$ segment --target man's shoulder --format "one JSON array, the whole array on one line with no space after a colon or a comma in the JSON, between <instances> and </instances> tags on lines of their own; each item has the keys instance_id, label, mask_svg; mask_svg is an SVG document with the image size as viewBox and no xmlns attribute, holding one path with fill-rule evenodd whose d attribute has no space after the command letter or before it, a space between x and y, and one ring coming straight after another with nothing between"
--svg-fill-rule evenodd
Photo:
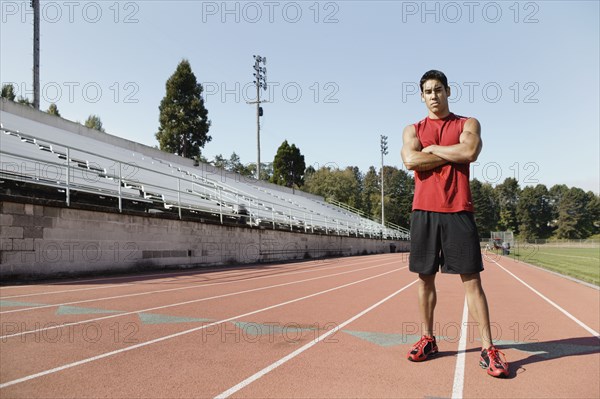
<instances>
[{"instance_id":1,"label":"man's shoulder","mask_svg":"<svg viewBox=\"0 0 600 399\"><path fill-rule=\"evenodd\" d=\"M426 117L408 126L412 126L418 128L420 126L422 126L427 123L428 117Z\"/></svg>"},{"instance_id":2,"label":"man's shoulder","mask_svg":"<svg viewBox=\"0 0 600 399\"><path fill-rule=\"evenodd\" d=\"M451 113L451 118L457 120L466 121L470 119L472 119L476 120L475 118L470 116L465 116Z\"/></svg>"}]
</instances>

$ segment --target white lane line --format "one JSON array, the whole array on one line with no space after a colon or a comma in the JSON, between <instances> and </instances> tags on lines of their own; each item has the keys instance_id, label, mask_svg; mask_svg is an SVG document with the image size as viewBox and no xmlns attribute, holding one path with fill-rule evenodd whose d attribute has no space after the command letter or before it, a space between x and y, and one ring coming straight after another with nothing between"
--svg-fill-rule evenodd
<instances>
[{"instance_id":1,"label":"white lane line","mask_svg":"<svg viewBox=\"0 0 600 399\"><path fill-rule=\"evenodd\" d=\"M57 282L23 285L4 286L0 287L0 291L22 288L26 288L43 286L64 285L75 285L82 283L113 280L118 279L135 279L148 277L161 276L168 278L197 273L206 270L201 269L199 270L164 273L156 273L141 275L127 275L108 277L102 277L87 279L81 279L65 280ZM209 269L211 271L228 270L226 269Z\"/></svg>"},{"instance_id":2,"label":"white lane line","mask_svg":"<svg viewBox=\"0 0 600 399\"><path fill-rule=\"evenodd\" d=\"M419 281L415 280L390 295L364 310L330 330L326 333L306 344L300 348L277 361L268 366L234 386L216 396L215 399L222 399L228 397L254 382L283 364L294 358L326 338L354 321L382 304Z\"/></svg>"},{"instance_id":3,"label":"white lane line","mask_svg":"<svg viewBox=\"0 0 600 399\"><path fill-rule=\"evenodd\" d=\"M205 270L188 271L173 273L165 273L130 276L122 276L84 280L74 280L75 283L116 279L136 279L157 276L162 276L162 278L151 281L152 284L173 282L177 281L177 277L190 275L191 277L204 275ZM136 282L132 283L120 283L112 285L79 289L58 291L49 291L37 293L6 296L0 296L0 300L23 297L55 294L79 291L101 289L134 285L139 285L150 284L146 282ZM244 276L257 272L254 268L247 267L251 270L242 269L241 271L246 273L240 273L240 270L220 269L211 270L211 275L219 277ZM72 283L68 281L66 282L35 285L19 286L0 287L0 291L12 288L41 287L60 284L67 285ZM308 267L298 269L305 270L315 268L315 266L306 266ZM259 271L276 271L279 269L271 269L267 268ZM294 263L290 266L299 265L299 263Z\"/></svg>"},{"instance_id":4,"label":"white lane line","mask_svg":"<svg viewBox=\"0 0 600 399\"><path fill-rule=\"evenodd\" d=\"M117 284L105 286L83 288L70 290L54 291L37 293L6 296L0 297L0 300L4 300L8 299L17 298L37 296L44 295L49 295L62 293L66 293L84 291L94 290L101 289L107 289L117 287L122 287L134 285L135 284L130 283L126 284Z\"/></svg>"},{"instance_id":5,"label":"white lane line","mask_svg":"<svg viewBox=\"0 0 600 399\"><path fill-rule=\"evenodd\" d=\"M452 399L461 399L463 396L465 364L466 356L466 349L468 330L463 327L468 326L468 306L466 296L465 298L462 319L458 352L455 369L452 393Z\"/></svg>"},{"instance_id":6,"label":"white lane line","mask_svg":"<svg viewBox=\"0 0 600 399\"><path fill-rule=\"evenodd\" d=\"M239 267L234 269L225 267L217 268L196 269L189 271L182 271L166 273L157 273L141 275L128 275L108 277L102 277L87 279L83 279L65 280L53 283L39 284L0 286L0 291L22 288L45 286L77 284L85 282L104 281L119 279L135 279L148 277L161 276L171 278L171 277L184 276L190 274L201 274L204 272L231 272L248 269L252 270L256 268L253 264L247 266ZM302 265L308 263L332 263L341 258L332 258L303 262L295 262L290 264L286 264L285 266L296 265ZM357 258L355 255L349 258ZM273 266L267 266L270 268Z\"/></svg>"},{"instance_id":7,"label":"white lane line","mask_svg":"<svg viewBox=\"0 0 600 399\"><path fill-rule=\"evenodd\" d=\"M0 315L5 314L22 312L42 309L63 306L108 300L126 298L145 295L200 288L211 286L228 284L239 283L241 280L235 280L233 281L228 281L203 284L204 283L189 285L189 286L142 292L138 293L128 294L106 297L96 298L85 300L38 306L34 306L27 308L22 308L3 311L0 311ZM335 268L354 266L357 264L349 265L345 264L343 265L333 266L326 269L307 269L286 273L255 277L250 280L256 280L266 278L271 278L309 272L328 270ZM238 276L234 275L233 277L243 277L246 275ZM359 262L362 263L369 263L367 262Z\"/></svg>"},{"instance_id":8,"label":"white lane line","mask_svg":"<svg viewBox=\"0 0 600 399\"><path fill-rule=\"evenodd\" d=\"M280 307L344 288L383 276L407 268L402 267L366 278L315 293L291 300L283 302L253 311L238 315L225 319L190 329L137 344L124 348L70 363L17 379L0 384L0 389L35 379L81 365L122 353L185 335L210 327L228 322Z\"/></svg>"},{"instance_id":9,"label":"white lane line","mask_svg":"<svg viewBox=\"0 0 600 399\"><path fill-rule=\"evenodd\" d=\"M49 323L54 325L48 327L24 331L18 333L0 336L0 342L4 343L6 339L50 330L83 324L96 321L152 311L195 303L249 293L290 285L327 278L374 268L385 266L397 262L390 262L381 264L343 272L296 281L284 283L241 291L209 297L203 298L172 304L138 310L109 315L101 317L74 322L61 324Z\"/></svg>"},{"instance_id":10,"label":"white lane line","mask_svg":"<svg viewBox=\"0 0 600 399\"><path fill-rule=\"evenodd\" d=\"M541 293L524 281L508 270L497 262L493 261L495 263L502 269L524 285L547 302L561 312L580 326L587 331L592 335L599 339L600 339L600 334L596 331L578 319L570 313L551 300Z\"/></svg>"}]
</instances>

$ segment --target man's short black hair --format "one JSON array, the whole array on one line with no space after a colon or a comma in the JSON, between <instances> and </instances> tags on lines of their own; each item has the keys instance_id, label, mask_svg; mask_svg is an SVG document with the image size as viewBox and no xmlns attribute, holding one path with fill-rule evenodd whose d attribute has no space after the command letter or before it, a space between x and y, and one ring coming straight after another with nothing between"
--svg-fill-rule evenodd
<instances>
[{"instance_id":1,"label":"man's short black hair","mask_svg":"<svg viewBox=\"0 0 600 399\"><path fill-rule=\"evenodd\" d=\"M446 75L442 72L438 70L428 70L422 77L420 81L420 88L422 93L423 91L423 87L424 83L428 80L437 80L441 82L446 89L449 89L448 82Z\"/></svg>"}]
</instances>

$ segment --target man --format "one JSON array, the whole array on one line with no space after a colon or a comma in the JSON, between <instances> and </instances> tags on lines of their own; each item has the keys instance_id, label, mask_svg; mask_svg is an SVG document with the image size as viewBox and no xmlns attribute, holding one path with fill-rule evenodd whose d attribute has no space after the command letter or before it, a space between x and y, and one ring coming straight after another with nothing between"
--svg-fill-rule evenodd
<instances>
[{"instance_id":1,"label":"man","mask_svg":"<svg viewBox=\"0 0 600 399\"><path fill-rule=\"evenodd\" d=\"M418 295L420 315L422 322L422 338L412 348L407 357L412 361L423 361L436 354L438 349L433 330L434 311L437 300L435 282L436 274L441 267L442 273L459 274L462 280L470 313L477 324L482 342L480 365L487 370L488 374L497 377L508 377L508 363L499 357L501 353L494 346L491 339L489 315L487 300L481 284L480 273L483 268L478 234L473 215L474 210L469 184L469 164L477 159L482 147L479 122L475 119L455 115L449 111L448 99L450 90L446 76L440 71L432 70L425 73L420 81L421 95L428 109L428 116L420 122L406 127L403 133L402 159L407 168L414 171L415 187L411 220L411 248L408 268L419 275Z\"/></svg>"}]
</instances>

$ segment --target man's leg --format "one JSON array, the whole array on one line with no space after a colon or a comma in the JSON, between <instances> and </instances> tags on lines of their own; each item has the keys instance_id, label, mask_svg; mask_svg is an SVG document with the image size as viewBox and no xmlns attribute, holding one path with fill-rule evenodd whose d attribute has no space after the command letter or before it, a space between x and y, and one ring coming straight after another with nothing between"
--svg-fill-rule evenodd
<instances>
[{"instance_id":1,"label":"man's leg","mask_svg":"<svg viewBox=\"0 0 600 399\"><path fill-rule=\"evenodd\" d=\"M504 354L494 347L492 341L487 300L481 284L480 273L461 275L466 294L467 301L470 313L472 317L477 323L482 343L482 349L480 361L480 367L487 369L488 374L495 377L507 377L509 374L509 365L504 358Z\"/></svg>"},{"instance_id":2,"label":"man's leg","mask_svg":"<svg viewBox=\"0 0 600 399\"><path fill-rule=\"evenodd\" d=\"M434 322L434 312L437 300L437 297L435 283L435 274L429 275L423 274L419 274L419 282L418 291L419 307L422 324L422 335L433 336L434 334L433 328Z\"/></svg>"},{"instance_id":3,"label":"man's leg","mask_svg":"<svg viewBox=\"0 0 600 399\"><path fill-rule=\"evenodd\" d=\"M461 277L465 291L470 314L475 321L477 323L483 348L489 348L492 344L488 305L486 297L481 284L480 273L475 273L471 274L462 274Z\"/></svg>"},{"instance_id":4,"label":"man's leg","mask_svg":"<svg viewBox=\"0 0 600 399\"><path fill-rule=\"evenodd\" d=\"M419 308L422 324L422 336L420 340L414 344L408 354L408 359L414 362L418 362L426 360L430 357L438 353L438 347L434 336L433 325L434 310L437 302L435 283L435 274L430 275L424 274L419 274L418 292Z\"/></svg>"}]
</instances>

